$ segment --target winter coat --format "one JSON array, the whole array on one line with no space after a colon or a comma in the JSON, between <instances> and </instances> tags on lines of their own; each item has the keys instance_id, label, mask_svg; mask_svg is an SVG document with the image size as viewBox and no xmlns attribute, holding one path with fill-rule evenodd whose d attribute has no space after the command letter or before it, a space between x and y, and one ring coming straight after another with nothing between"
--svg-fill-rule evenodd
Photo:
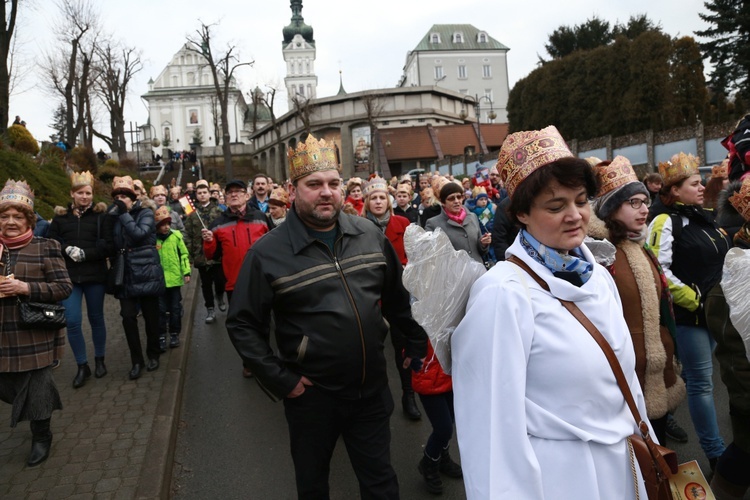
<instances>
[{"instance_id":1,"label":"winter coat","mask_svg":"<svg viewBox=\"0 0 750 500\"><path fill-rule=\"evenodd\" d=\"M519 231L518 227L511 221L507 213L507 208L510 204L510 198L506 197L498 204L491 231L491 244L494 250L495 258L499 261L505 260L505 253L515 239Z\"/></svg>"},{"instance_id":2,"label":"winter coat","mask_svg":"<svg viewBox=\"0 0 750 500\"><path fill-rule=\"evenodd\" d=\"M207 260L203 250L203 241L201 233L204 223L206 228L210 227L214 220L218 218L222 212L216 203L212 201L205 207L196 205L196 211L190 214L185 221L185 243L188 249L190 258L193 264L197 267L201 267L218 263L219 259Z\"/></svg>"},{"instance_id":3,"label":"winter coat","mask_svg":"<svg viewBox=\"0 0 750 500\"><path fill-rule=\"evenodd\" d=\"M417 372L412 372L412 387L415 392L422 395L435 395L444 393L452 390L452 378L444 372L430 342L428 340L427 349L427 353L422 368Z\"/></svg>"},{"instance_id":4,"label":"winter coat","mask_svg":"<svg viewBox=\"0 0 750 500\"><path fill-rule=\"evenodd\" d=\"M188 255L188 250L183 240L181 232L170 229L170 233L164 237L164 235L157 235L156 246L164 273L166 288L178 287L184 285L184 276L190 276L191 272L191 268Z\"/></svg>"},{"instance_id":5,"label":"winter coat","mask_svg":"<svg viewBox=\"0 0 750 500\"><path fill-rule=\"evenodd\" d=\"M426 231L433 231L438 227L447 235L455 250L465 250L471 258L480 263L484 263L484 256L487 254L489 247L483 247L480 242L481 236L481 232L477 216L468 211L462 225L448 218L444 210L442 208L440 214L428 220L425 226Z\"/></svg>"},{"instance_id":6,"label":"winter coat","mask_svg":"<svg viewBox=\"0 0 750 500\"><path fill-rule=\"evenodd\" d=\"M398 206L394 206L393 209L394 214L401 216L406 218L412 223L418 224L419 220L419 213L418 209L411 205L410 205L404 210Z\"/></svg>"},{"instance_id":7,"label":"winter coat","mask_svg":"<svg viewBox=\"0 0 750 500\"><path fill-rule=\"evenodd\" d=\"M247 252L258 239L269 231L269 225L266 215L248 203L244 215L241 216L228 210L221 214L208 228L212 230L214 238L210 241L203 241L204 255L209 259L221 259L223 269L226 279L225 290L230 291L234 290L236 279L243 261Z\"/></svg>"},{"instance_id":8,"label":"winter coat","mask_svg":"<svg viewBox=\"0 0 750 500\"><path fill-rule=\"evenodd\" d=\"M103 222L106 215L106 203L97 203L88 209L79 218L75 213L72 205L55 208L55 216L52 220L48 234L48 238L57 240L61 245L63 257L71 280L73 284L94 283L104 283L106 279L107 268L106 259L108 254L104 234ZM67 254L65 250L70 246L80 247L84 252L86 259L82 262L75 262Z\"/></svg>"},{"instance_id":9,"label":"winter coat","mask_svg":"<svg viewBox=\"0 0 750 500\"><path fill-rule=\"evenodd\" d=\"M112 237L114 244L114 256L119 253L124 255L125 262L124 285L115 292L115 297L119 299L149 296L161 296L165 290L165 279L158 252L155 245L156 239L154 215L155 205L151 200L135 201L135 203L129 212L118 215L107 215L108 222L106 226L111 227Z\"/></svg>"},{"instance_id":10,"label":"winter coat","mask_svg":"<svg viewBox=\"0 0 750 500\"><path fill-rule=\"evenodd\" d=\"M404 247L404 236L406 228L410 225L409 219L393 214L390 218L385 230L385 235L395 249L401 263L401 264L405 266L407 262L407 258Z\"/></svg>"},{"instance_id":11,"label":"winter coat","mask_svg":"<svg viewBox=\"0 0 750 500\"><path fill-rule=\"evenodd\" d=\"M18 323L19 315L18 296L0 298L0 373L29 371L50 366L55 359L62 359L64 353L65 329L56 330L36 329L21 329ZM27 298L30 302L57 303L68 297L72 291L72 285L61 253L60 244L55 240L33 237L28 245L18 250L6 251L3 261L7 265L7 257L10 256L11 262L9 270L16 278L29 284L30 294Z\"/></svg>"}]
</instances>

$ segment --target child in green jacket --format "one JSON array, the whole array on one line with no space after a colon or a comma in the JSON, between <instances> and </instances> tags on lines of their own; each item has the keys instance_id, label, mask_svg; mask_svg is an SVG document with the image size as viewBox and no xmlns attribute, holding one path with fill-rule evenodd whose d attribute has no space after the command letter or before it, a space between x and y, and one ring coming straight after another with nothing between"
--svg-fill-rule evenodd
<instances>
[{"instance_id":1,"label":"child in green jacket","mask_svg":"<svg viewBox=\"0 0 750 500\"><path fill-rule=\"evenodd\" d=\"M170 334L169 348L174 348L180 345L179 337L181 330L181 320L183 312L181 292L182 285L190 282L191 267L188 251L181 232L171 229L171 215L165 205L155 211L156 230L157 236L156 245L164 272L166 284L166 292L159 298L160 312L160 348L162 352L166 352L166 333Z\"/></svg>"}]
</instances>

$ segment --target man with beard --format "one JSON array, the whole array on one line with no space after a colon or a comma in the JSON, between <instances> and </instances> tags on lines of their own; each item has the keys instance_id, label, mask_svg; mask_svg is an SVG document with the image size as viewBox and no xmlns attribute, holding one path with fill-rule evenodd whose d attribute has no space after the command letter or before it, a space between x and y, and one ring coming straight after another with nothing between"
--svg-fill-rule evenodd
<instances>
[{"instance_id":1,"label":"man with beard","mask_svg":"<svg viewBox=\"0 0 750 500\"><path fill-rule=\"evenodd\" d=\"M263 390L274 400L284 400L299 498L328 498L329 463L338 437L342 437L359 482L361 498L398 498L398 483L390 461L390 418L394 405L388 385L383 342L388 330L384 317L407 337L404 364L417 370L426 351L426 334L410 315L409 296L401 283L401 264L392 246L378 228L368 220L342 213L342 190L334 146L310 136L296 151L289 150L289 166L294 202L285 222L252 246L241 268L226 325L237 352L250 366ZM276 350L271 347L269 339L272 311L275 319Z\"/></svg>"},{"instance_id":2,"label":"man with beard","mask_svg":"<svg viewBox=\"0 0 750 500\"><path fill-rule=\"evenodd\" d=\"M250 199L250 203L256 208L264 213L268 213L269 209L268 204L268 199L270 192L268 178L265 174L259 173L254 176L251 187L252 189L253 195Z\"/></svg>"}]
</instances>

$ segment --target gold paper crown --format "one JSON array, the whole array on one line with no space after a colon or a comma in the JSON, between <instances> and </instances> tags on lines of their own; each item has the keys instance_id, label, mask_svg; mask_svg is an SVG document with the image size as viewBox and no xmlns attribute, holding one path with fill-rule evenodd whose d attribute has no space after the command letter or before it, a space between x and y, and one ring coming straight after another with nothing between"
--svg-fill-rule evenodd
<instances>
[{"instance_id":1,"label":"gold paper crown","mask_svg":"<svg viewBox=\"0 0 750 500\"><path fill-rule=\"evenodd\" d=\"M607 165L599 165L594 170L599 186L599 190L596 196L601 197L631 182L638 182L637 176L629 160L622 156L617 156Z\"/></svg>"},{"instance_id":2,"label":"gold paper crown","mask_svg":"<svg viewBox=\"0 0 750 500\"><path fill-rule=\"evenodd\" d=\"M157 195L163 195L166 197L168 194L166 187L161 185L155 185L151 187L150 192L149 194L151 198L153 198Z\"/></svg>"},{"instance_id":3,"label":"gold paper crown","mask_svg":"<svg viewBox=\"0 0 750 500\"><path fill-rule=\"evenodd\" d=\"M682 180L699 173L699 169L700 159L692 154L686 154L681 152L672 156L670 160L666 162L660 162L658 166L659 172L662 177L664 186L671 186Z\"/></svg>"},{"instance_id":4,"label":"gold paper crown","mask_svg":"<svg viewBox=\"0 0 750 500\"><path fill-rule=\"evenodd\" d=\"M711 176L723 179L727 179L729 172L729 159L724 159L721 164L712 167L712 172Z\"/></svg>"},{"instance_id":5,"label":"gold paper crown","mask_svg":"<svg viewBox=\"0 0 750 500\"><path fill-rule=\"evenodd\" d=\"M411 186L412 185L408 184L403 183L405 184L398 184L397 187L396 192L405 192L411 195L413 191L412 191Z\"/></svg>"},{"instance_id":6,"label":"gold paper crown","mask_svg":"<svg viewBox=\"0 0 750 500\"><path fill-rule=\"evenodd\" d=\"M750 178L746 178L742 183L739 191L728 198L728 200L733 207L739 212L746 221L750 221Z\"/></svg>"},{"instance_id":7,"label":"gold paper crown","mask_svg":"<svg viewBox=\"0 0 750 500\"><path fill-rule=\"evenodd\" d=\"M275 202L283 205L289 208L289 196L286 190L281 187L273 189L269 197L269 202Z\"/></svg>"},{"instance_id":8,"label":"gold paper crown","mask_svg":"<svg viewBox=\"0 0 750 500\"><path fill-rule=\"evenodd\" d=\"M336 158L335 147L333 143L329 143L322 139L318 140L310 133L305 142L300 142L296 149L288 148L287 154L288 158L290 177L291 181L295 181L302 177L318 171L339 170L339 166Z\"/></svg>"},{"instance_id":9,"label":"gold paper crown","mask_svg":"<svg viewBox=\"0 0 750 500\"><path fill-rule=\"evenodd\" d=\"M435 197L439 198L440 194L440 190L441 190L443 186L450 182L446 177L440 176L435 176L431 178L431 188Z\"/></svg>"},{"instance_id":10,"label":"gold paper crown","mask_svg":"<svg viewBox=\"0 0 750 500\"><path fill-rule=\"evenodd\" d=\"M199 179L195 184L195 188L197 189L198 187L203 186L207 188L209 188L209 184L207 180L203 179Z\"/></svg>"},{"instance_id":11,"label":"gold paper crown","mask_svg":"<svg viewBox=\"0 0 750 500\"><path fill-rule=\"evenodd\" d=\"M500 171L501 178L510 197L524 179L536 170L559 159L573 156L563 138L554 126L549 126L541 130L525 131L510 134L505 140L498 155L497 167Z\"/></svg>"},{"instance_id":12,"label":"gold paper crown","mask_svg":"<svg viewBox=\"0 0 750 500\"><path fill-rule=\"evenodd\" d=\"M94 181L93 176L89 171L85 171L81 172L75 172L71 174L71 185L73 189L75 189L86 186L89 186L93 188Z\"/></svg>"},{"instance_id":13,"label":"gold paper crown","mask_svg":"<svg viewBox=\"0 0 750 500\"><path fill-rule=\"evenodd\" d=\"M114 177L112 185L112 195L119 194L125 192L135 195L134 185L133 180L130 176L126 176L122 177Z\"/></svg>"},{"instance_id":14,"label":"gold paper crown","mask_svg":"<svg viewBox=\"0 0 750 500\"><path fill-rule=\"evenodd\" d=\"M366 183L363 188L363 192L364 196L368 196L372 193L376 191L382 191L388 194L388 183L382 178L376 176Z\"/></svg>"},{"instance_id":15,"label":"gold paper crown","mask_svg":"<svg viewBox=\"0 0 750 500\"><path fill-rule=\"evenodd\" d=\"M165 205L158 208L154 213L155 223L158 227L159 224L167 219L171 220L171 215L168 207Z\"/></svg>"},{"instance_id":16,"label":"gold paper crown","mask_svg":"<svg viewBox=\"0 0 750 500\"><path fill-rule=\"evenodd\" d=\"M34 205L34 194L29 185L24 180L16 181L12 179L8 179L0 193L0 205L17 204L29 206L33 211Z\"/></svg>"},{"instance_id":17,"label":"gold paper crown","mask_svg":"<svg viewBox=\"0 0 750 500\"><path fill-rule=\"evenodd\" d=\"M217 191L221 192L221 188L219 184L215 183L212 183L210 186L209 191Z\"/></svg>"}]
</instances>

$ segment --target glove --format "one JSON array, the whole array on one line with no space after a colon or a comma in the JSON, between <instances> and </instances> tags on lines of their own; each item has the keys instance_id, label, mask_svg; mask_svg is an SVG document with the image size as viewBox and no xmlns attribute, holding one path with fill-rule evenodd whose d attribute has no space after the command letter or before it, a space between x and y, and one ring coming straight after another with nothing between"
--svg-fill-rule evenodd
<instances>
[{"instance_id":1,"label":"glove","mask_svg":"<svg viewBox=\"0 0 750 500\"><path fill-rule=\"evenodd\" d=\"M85 261L85 254L84 250L78 247L74 246L68 246L65 250L68 256L75 262L81 262Z\"/></svg>"},{"instance_id":2,"label":"glove","mask_svg":"<svg viewBox=\"0 0 750 500\"><path fill-rule=\"evenodd\" d=\"M124 202L120 200L114 200L113 204L110 208L108 212L109 215L117 216L123 214L127 212L127 208Z\"/></svg>"},{"instance_id":3,"label":"glove","mask_svg":"<svg viewBox=\"0 0 750 500\"><path fill-rule=\"evenodd\" d=\"M409 366L412 371L416 373L420 371L422 367L423 363L422 359L418 358L414 357L416 358L411 358L411 362Z\"/></svg>"}]
</instances>

